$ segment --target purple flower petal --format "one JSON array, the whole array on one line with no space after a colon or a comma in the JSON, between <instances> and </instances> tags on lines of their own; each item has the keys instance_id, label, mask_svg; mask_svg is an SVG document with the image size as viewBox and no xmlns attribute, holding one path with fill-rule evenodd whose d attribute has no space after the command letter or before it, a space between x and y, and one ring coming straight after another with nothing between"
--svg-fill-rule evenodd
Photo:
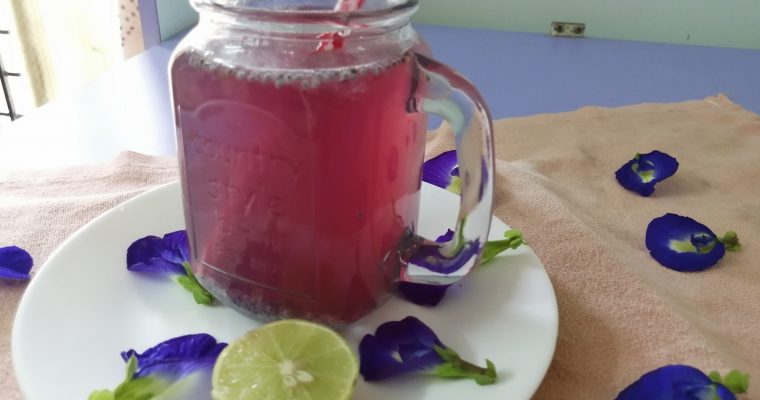
<instances>
[{"instance_id":1,"label":"purple flower petal","mask_svg":"<svg viewBox=\"0 0 760 400\"><path fill-rule=\"evenodd\" d=\"M366 381L372 381L384 379L403 374L430 371L444 362L443 358L435 351L435 347L446 348L432 330L416 318L409 316L400 321L390 321L379 326L375 335L365 335L359 346L360 362L360 372Z\"/></svg>"},{"instance_id":2,"label":"purple flower petal","mask_svg":"<svg viewBox=\"0 0 760 400\"><path fill-rule=\"evenodd\" d=\"M423 173L422 180L426 182L442 188L447 189L451 183L453 176L458 176L457 158L455 149L443 153L427 161L423 165ZM454 175L454 171L456 171L456 175Z\"/></svg>"},{"instance_id":3,"label":"purple flower petal","mask_svg":"<svg viewBox=\"0 0 760 400\"><path fill-rule=\"evenodd\" d=\"M452 285L433 285L408 282L400 282L398 286L398 292L407 300L418 305L431 306L437 306L443 299L448 289Z\"/></svg>"},{"instance_id":4,"label":"purple flower petal","mask_svg":"<svg viewBox=\"0 0 760 400\"><path fill-rule=\"evenodd\" d=\"M651 195L655 190L655 185L659 182L673 175L677 171L679 164L676 159L665 153L655 150L646 154L641 154L629 161L616 171L616 178L621 185L627 189L638 193L642 196L647 197Z\"/></svg>"},{"instance_id":5,"label":"purple flower petal","mask_svg":"<svg viewBox=\"0 0 760 400\"><path fill-rule=\"evenodd\" d=\"M694 272L704 270L716 264L725 255L725 247L708 227L688 217L669 213L661 217L653 219L649 224L646 231L646 246L650 251L651 256L663 266L681 272Z\"/></svg>"},{"instance_id":6,"label":"purple flower petal","mask_svg":"<svg viewBox=\"0 0 760 400\"><path fill-rule=\"evenodd\" d=\"M202 368L212 368L220 352L226 347L227 343L218 343L213 336L206 334L195 334L177 337L158 344L148 349L142 353L138 353L134 350L129 350L121 353L122 360L126 361L134 355L138 363L138 370L134 373L135 378L151 375L158 375L170 380L177 380Z\"/></svg>"},{"instance_id":7,"label":"purple flower petal","mask_svg":"<svg viewBox=\"0 0 760 400\"><path fill-rule=\"evenodd\" d=\"M397 353L397 348L389 346L374 336L369 334L364 336L359 346L360 361L360 372L366 381L373 381L382 380L408 372L399 357L394 357Z\"/></svg>"},{"instance_id":8,"label":"purple flower petal","mask_svg":"<svg viewBox=\"0 0 760 400\"><path fill-rule=\"evenodd\" d=\"M645 374L618 394L616 400L700 400L704 399L735 400L735 396L723 385L715 383L706 375L694 367L683 365L668 365L649 372Z\"/></svg>"},{"instance_id":9,"label":"purple flower petal","mask_svg":"<svg viewBox=\"0 0 760 400\"><path fill-rule=\"evenodd\" d=\"M451 274L462 268L478 254L481 248L480 241L476 239L465 243L463 248L452 257L449 257L441 253L441 245L426 243L422 244L415 252L410 259L410 263L424 268L430 271L441 274Z\"/></svg>"},{"instance_id":10,"label":"purple flower petal","mask_svg":"<svg viewBox=\"0 0 760 400\"><path fill-rule=\"evenodd\" d=\"M28 252L16 246L0 247L0 278L4 279L19 280L23 280L31 278L29 274L33 265L33 259Z\"/></svg>"},{"instance_id":11,"label":"purple flower petal","mask_svg":"<svg viewBox=\"0 0 760 400\"><path fill-rule=\"evenodd\" d=\"M721 384L717 384L716 386L717 398L720 400L736 400L735 394L728 388L725 386Z\"/></svg>"},{"instance_id":12,"label":"purple flower petal","mask_svg":"<svg viewBox=\"0 0 760 400\"><path fill-rule=\"evenodd\" d=\"M407 300L419 305L431 306L435 306L439 304L445 296L446 292L451 285L434 285L406 282L400 282L398 286L399 293ZM449 229L446 233L437 238L435 242L444 243L453 239L454 231Z\"/></svg>"},{"instance_id":13,"label":"purple flower petal","mask_svg":"<svg viewBox=\"0 0 760 400\"><path fill-rule=\"evenodd\" d=\"M175 260L179 260L180 249L170 247L175 244L164 239L154 236L147 236L136 241L129 246L127 250L127 267L130 271L155 273L174 274L186 274L185 270L183 266ZM177 239L174 236L170 239Z\"/></svg>"},{"instance_id":14,"label":"purple flower petal","mask_svg":"<svg viewBox=\"0 0 760 400\"><path fill-rule=\"evenodd\" d=\"M387 322L378 327L376 331L376 336L385 343L393 344L397 345L402 344L410 344L419 343L429 348L436 346L445 347L431 328L430 328L414 316L409 316L400 321L393 321Z\"/></svg>"},{"instance_id":15,"label":"purple flower petal","mask_svg":"<svg viewBox=\"0 0 760 400\"><path fill-rule=\"evenodd\" d=\"M173 262L181 264L181 263L190 261L190 253L189 242L186 230L181 230L173 232L164 235L163 239L167 246L171 250L171 254L166 254L166 259Z\"/></svg>"}]
</instances>

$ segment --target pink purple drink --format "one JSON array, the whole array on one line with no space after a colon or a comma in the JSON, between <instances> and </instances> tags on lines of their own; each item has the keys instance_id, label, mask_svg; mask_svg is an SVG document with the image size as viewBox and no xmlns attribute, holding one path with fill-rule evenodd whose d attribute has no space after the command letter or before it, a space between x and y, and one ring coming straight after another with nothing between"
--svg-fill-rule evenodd
<instances>
[{"instance_id":1,"label":"pink purple drink","mask_svg":"<svg viewBox=\"0 0 760 400\"><path fill-rule=\"evenodd\" d=\"M338 325L359 319L384 300L398 274L398 247L416 225L426 122L424 114L407 112L409 100L416 94L414 56L408 53L387 62L353 67L300 70L252 70L221 66L190 50L177 55L171 71L180 150L186 218L194 255L193 268L201 283L222 301L250 315L264 319L295 317L314 319Z\"/></svg>"}]
</instances>

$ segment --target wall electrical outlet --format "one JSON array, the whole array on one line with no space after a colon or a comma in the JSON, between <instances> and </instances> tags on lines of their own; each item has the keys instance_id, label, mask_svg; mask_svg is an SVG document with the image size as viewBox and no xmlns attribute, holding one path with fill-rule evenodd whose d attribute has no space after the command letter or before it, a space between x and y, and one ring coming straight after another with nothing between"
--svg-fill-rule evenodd
<instances>
[{"instance_id":1,"label":"wall electrical outlet","mask_svg":"<svg viewBox=\"0 0 760 400\"><path fill-rule=\"evenodd\" d=\"M585 36L586 27L585 23L569 22L561 22L553 21L550 26L550 36L572 37L581 38Z\"/></svg>"}]
</instances>

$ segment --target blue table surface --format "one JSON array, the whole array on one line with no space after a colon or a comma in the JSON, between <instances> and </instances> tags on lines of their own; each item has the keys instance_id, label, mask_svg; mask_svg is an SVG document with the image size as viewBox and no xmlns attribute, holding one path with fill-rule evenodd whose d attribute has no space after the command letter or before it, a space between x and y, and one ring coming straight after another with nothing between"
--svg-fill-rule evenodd
<instances>
[{"instance_id":1,"label":"blue table surface","mask_svg":"<svg viewBox=\"0 0 760 400\"><path fill-rule=\"evenodd\" d=\"M697 99L721 93L750 110L760 114L760 51L722 48L595 39L554 38L544 35L469 29L458 29L430 26L418 26L418 30L429 42L435 57L457 69L471 80L479 89L492 109L495 118L570 111L589 105L614 107L645 102L674 102Z\"/></svg>"},{"instance_id":2,"label":"blue table surface","mask_svg":"<svg viewBox=\"0 0 760 400\"><path fill-rule=\"evenodd\" d=\"M418 25L417 29L428 41L436 58L452 66L470 79L485 97L495 118L500 118L569 111L590 105L614 107L645 102L673 102L704 98L721 92L751 111L760 113L760 51L611 40L554 38L546 35ZM36 169L107 161L121 151L130 150L155 155L172 155L176 153L166 68L177 38L150 49L106 73L79 92L50 103L14 122L6 132L0 132L4 145L0 147L0 171L11 169Z\"/></svg>"}]
</instances>

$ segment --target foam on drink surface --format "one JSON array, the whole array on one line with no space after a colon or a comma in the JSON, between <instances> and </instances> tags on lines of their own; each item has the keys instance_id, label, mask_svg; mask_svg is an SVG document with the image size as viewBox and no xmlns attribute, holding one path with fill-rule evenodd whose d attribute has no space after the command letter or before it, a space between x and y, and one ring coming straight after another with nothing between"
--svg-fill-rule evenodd
<instances>
[{"instance_id":1,"label":"foam on drink surface","mask_svg":"<svg viewBox=\"0 0 760 400\"><path fill-rule=\"evenodd\" d=\"M327 83L350 81L367 74L379 75L391 68L407 61L411 55L407 52L395 58L369 64L335 68L297 69L271 69L247 68L243 66L233 66L220 61L209 52L202 53L196 50L188 50L187 62L192 67L204 69L209 72L220 73L241 80L247 80L273 84L277 87L292 85L297 85L304 89L313 89Z\"/></svg>"}]
</instances>

